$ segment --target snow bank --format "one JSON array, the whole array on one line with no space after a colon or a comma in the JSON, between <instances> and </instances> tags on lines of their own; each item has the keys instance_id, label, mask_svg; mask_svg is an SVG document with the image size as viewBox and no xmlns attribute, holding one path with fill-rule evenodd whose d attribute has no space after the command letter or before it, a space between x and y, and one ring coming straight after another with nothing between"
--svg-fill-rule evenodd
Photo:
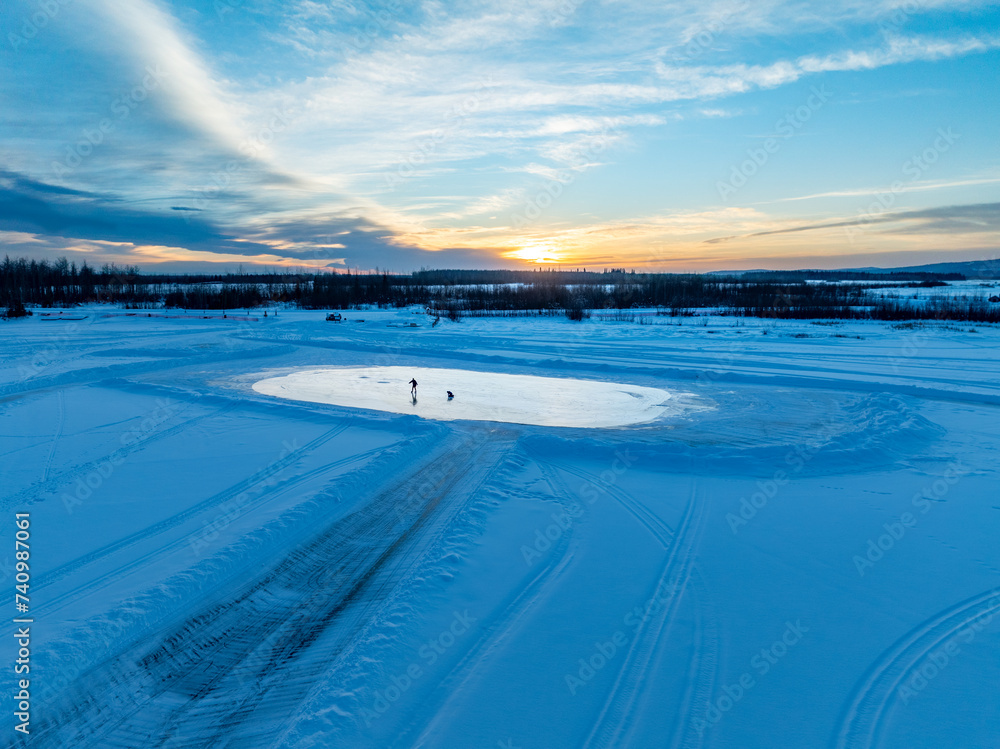
<instances>
[{"instance_id":1,"label":"snow bank","mask_svg":"<svg viewBox=\"0 0 1000 749\"><path fill-rule=\"evenodd\" d=\"M616 427L645 422L681 412L682 406L671 402L671 393L663 389L599 381L509 374L452 369L391 367L334 367L301 371L256 382L252 388L261 394L297 400L399 413L412 413L427 419L444 420L475 420L562 427ZM411 398L409 382L412 377L419 382L416 398ZM446 398L449 390L455 394L453 401Z\"/></svg>"}]
</instances>

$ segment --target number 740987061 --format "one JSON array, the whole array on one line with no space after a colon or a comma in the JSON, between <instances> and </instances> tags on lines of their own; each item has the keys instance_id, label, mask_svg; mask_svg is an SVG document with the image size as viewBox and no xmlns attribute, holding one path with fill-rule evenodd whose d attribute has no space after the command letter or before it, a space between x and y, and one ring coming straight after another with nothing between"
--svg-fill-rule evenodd
<instances>
[{"instance_id":1,"label":"number 740987061","mask_svg":"<svg viewBox=\"0 0 1000 749\"><path fill-rule=\"evenodd\" d=\"M15 519L17 528L15 545L16 571L16 605L19 613L24 613L28 611L29 599L28 595L30 580L29 566L30 552L29 542L30 536L30 517L28 513L17 513Z\"/></svg>"}]
</instances>

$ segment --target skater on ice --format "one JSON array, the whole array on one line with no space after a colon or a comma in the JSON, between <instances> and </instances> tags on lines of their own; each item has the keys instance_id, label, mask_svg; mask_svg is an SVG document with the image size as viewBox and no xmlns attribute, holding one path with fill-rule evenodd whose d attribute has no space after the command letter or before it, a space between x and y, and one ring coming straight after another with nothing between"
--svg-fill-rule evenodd
<instances>
[{"instance_id":1,"label":"skater on ice","mask_svg":"<svg viewBox=\"0 0 1000 749\"><path fill-rule=\"evenodd\" d=\"M412 378L409 384L411 384L411 395L416 395L417 385L418 384L416 380Z\"/></svg>"}]
</instances>

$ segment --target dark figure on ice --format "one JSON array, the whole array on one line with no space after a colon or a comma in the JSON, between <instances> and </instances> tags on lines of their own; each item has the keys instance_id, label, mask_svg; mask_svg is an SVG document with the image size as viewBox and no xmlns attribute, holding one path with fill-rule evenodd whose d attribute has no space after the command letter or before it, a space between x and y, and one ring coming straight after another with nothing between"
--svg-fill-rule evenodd
<instances>
[{"instance_id":1,"label":"dark figure on ice","mask_svg":"<svg viewBox=\"0 0 1000 749\"><path fill-rule=\"evenodd\" d=\"M411 379L410 383L408 384L411 384L411 395L415 395L416 394L417 386L417 382L415 379Z\"/></svg>"},{"instance_id":2,"label":"dark figure on ice","mask_svg":"<svg viewBox=\"0 0 1000 749\"><path fill-rule=\"evenodd\" d=\"M454 398L454 394L450 390L445 392L447 392L447 394L448 400L452 400Z\"/></svg>"}]
</instances>

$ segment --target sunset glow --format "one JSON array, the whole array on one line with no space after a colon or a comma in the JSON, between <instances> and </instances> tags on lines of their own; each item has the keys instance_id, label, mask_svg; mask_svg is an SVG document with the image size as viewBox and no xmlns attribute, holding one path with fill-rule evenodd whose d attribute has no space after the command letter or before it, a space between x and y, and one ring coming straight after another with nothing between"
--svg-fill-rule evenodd
<instances>
[{"instance_id":1,"label":"sunset glow","mask_svg":"<svg viewBox=\"0 0 1000 749\"><path fill-rule=\"evenodd\" d=\"M989 2L833 2L820 13L796 3L588 1L440 4L294 2L273 4L192 0L95 0L54 4L40 27L34 0L12 0L7 15L13 22L0 56L4 102L0 128L6 147L0 171L0 238L9 254L39 258L74 257L190 270L261 266L410 271L425 267L528 267L541 264L669 270L914 264L932 259L969 260L992 255L1000 239L1000 141L996 137L1000 10Z\"/></svg>"}]
</instances>

